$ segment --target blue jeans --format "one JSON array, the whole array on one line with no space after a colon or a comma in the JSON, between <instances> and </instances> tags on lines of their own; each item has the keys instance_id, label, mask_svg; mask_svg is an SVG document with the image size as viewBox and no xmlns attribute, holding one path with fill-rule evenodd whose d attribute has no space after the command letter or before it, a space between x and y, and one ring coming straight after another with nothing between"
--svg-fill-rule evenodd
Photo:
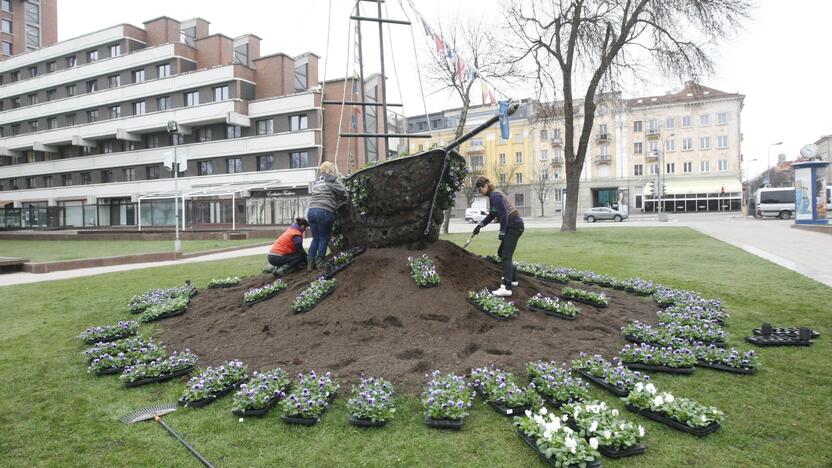
<instances>
[{"instance_id":1,"label":"blue jeans","mask_svg":"<svg viewBox=\"0 0 832 468\"><path fill-rule=\"evenodd\" d=\"M512 286L511 282L516 280L516 272L513 265L513 256L519 240L524 231L524 223L521 221L508 227L506 232L498 248L498 256L502 259L503 273L503 282L507 290L511 290Z\"/></svg>"},{"instance_id":2,"label":"blue jeans","mask_svg":"<svg viewBox=\"0 0 832 468\"><path fill-rule=\"evenodd\" d=\"M334 213L322 208L309 208L307 218L310 224L311 233L313 238L309 250L309 256L325 257L329 240L330 240L335 217Z\"/></svg>"}]
</instances>

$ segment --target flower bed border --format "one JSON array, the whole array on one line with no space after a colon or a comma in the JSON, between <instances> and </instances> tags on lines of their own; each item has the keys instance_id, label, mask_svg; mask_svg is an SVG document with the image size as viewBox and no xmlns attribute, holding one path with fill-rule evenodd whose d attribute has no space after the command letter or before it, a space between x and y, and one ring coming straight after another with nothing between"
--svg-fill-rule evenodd
<instances>
[{"instance_id":1,"label":"flower bed border","mask_svg":"<svg viewBox=\"0 0 832 468\"><path fill-rule=\"evenodd\" d=\"M744 367L735 367L727 366L723 364L716 363L712 363L705 361L701 360L697 360L695 366L705 368L713 369L717 370L731 373L748 375L755 374L758 368L750 367L752 368Z\"/></svg>"},{"instance_id":2,"label":"flower bed border","mask_svg":"<svg viewBox=\"0 0 832 468\"><path fill-rule=\"evenodd\" d=\"M546 456L537 446L536 442L530 437L520 430L518 428L517 433L524 442L528 445L550 466L557 466L555 460ZM600 459L590 462L586 464L586 468L601 468L602 464ZM578 465L568 465L568 467L575 467Z\"/></svg>"},{"instance_id":3,"label":"flower bed border","mask_svg":"<svg viewBox=\"0 0 832 468\"><path fill-rule=\"evenodd\" d=\"M262 417L266 415L269 411L275 407L280 400L279 394L275 394L267 401L265 406L261 408L257 409L237 410L232 410L232 412L235 416L242 417Z\"/></svg>"},{"instance_id":4,"label":"flower bed border","mask_svg":"<svg viewBox=\"0 0 832 468\"><path fill-rule=\"evenodd\" d=\"M492 400L486 400L486 403L490 406L496 411L503 416L522 415L526 410L530 410L532 408L530 406L526 405L515 407L510 407L496 401Z\"/></svg>"},{"instance_id":5,"label":"flower bed border","mask_svg":"<svg viewBox=\"0 0 832 468\"><path fill-rule=\"evenodd\" d=\"M551 311L541 308L534 306L528 306L527 304L527 308L532 311L540 312L546 315L566 320L576 320L578 317L577 313L575 316L570 316L556 312Z\"/></svg>"},{"instance_id":6,"label":"flower bed border","mask_svg":"<svg viewBox=\"0 0 832 468\"><path fill-rule=\"evenodd\" d=\"M632 370L637 370L668 373L672 374L689 375L693 373L695 367L680 367L674 368L674 367L650 365L636 362L621 362L626 367Z\"/></svg>"},{"instance_id":7,"label":"flower bed border","mask_svg":"<svg viewBox=\"0 0 832 468\"><path fill-rule=\"evenodd\" d=\"M578 374L590 381L619 397L625 397L629 395L629 390L622 389L607 382L601 378L594 375L588 372L583 369L575 369Z\"/></svg>"},{"instance_id":8,"label":"flower bed border","mask_svg":"<svg viewBox=\"0 0 832 468\"><path fill-rule=\"evenodd\" d=\"M337 284L331 288L331 289L321 296L319 298L317 302L307 308L303 310L298 311L293 309L293 314L298 314L307 313L323 301L327 297L333 293L337 287ZM330 277L326 279L331 279Z\"/></svg>"},{"instance_id":9,"label":"flower bed border","mask_svg":"<svg viewBox=\"0 0 832 468\"><path fill-rule=\"evenodd\" d=\"M714 422L702 428L696 428L692 427L656 412L646 409L641 409L635 406L629 404L625 404L626 409L646 417L662 423L679 430L685 432L692 434L698 437L703 437L718 430L721 426L719 422Z\"/></svg>"},{"instance_id":10,"label":"flower bed border","mask_svg":"<svg viewBox=\"0 0 832 468\"><path fill-rule=\"evenodd\" d=\"M349 416L349 421L353 426L362 427L375 427L377 428L386 426L387 420L373 421L371 419L357 418L352 415Z\"/></svg>"},{"instance_id":11,"label":"flower bed border","mask_svg":"<svg viewBox=\"0 0 832 468\"><path fill-rule=\"evenodd\" d=\"M430 428L443 429L448 429L458 431L462 428L465 419L452 420L454 419L435 419L429 416L425 416L424 421L425 425Z\"/></svg>"},{"instance_id":12,"label":"flower bed border","mask_svg":"<svg viewBox=\"0 0 832 468\"><path fill-rule=\"evenodd\" d=\"M186 375L193 371L195 365L192 365L185 368L171 373L158 375L160 376L145 378L130 382L125 382L124 384L126 388L131 388L152 383L164 382L165 381Z\"/></svg>"},{"instance_id":13,"label":"flower bed border","mask_svg":"<svg viewBox=\"0 0 832 468\"><path fill-rule=\"evenodd\" d=\"M180 398L177 402L179 406L194 408L198 408L206 406L216 400L230 393L239 387L239 385L249 380L249 377L244 377L216 393L211 396L202 399L186 402Z\"/></svg>"},{"instance_id":14,"label":"flower bed border","mask_svg":"<svg viewBox=\"0 0 832 468\"><path fill-rule=\"evenodd\" d=\"M517 314L513 315L514 316L503 317L495 315L478 304L467 298L467 302L473 306L478 310L484 313L494 320L501 321L506 321L515 318Z\"/></svg>"}]
</instances>

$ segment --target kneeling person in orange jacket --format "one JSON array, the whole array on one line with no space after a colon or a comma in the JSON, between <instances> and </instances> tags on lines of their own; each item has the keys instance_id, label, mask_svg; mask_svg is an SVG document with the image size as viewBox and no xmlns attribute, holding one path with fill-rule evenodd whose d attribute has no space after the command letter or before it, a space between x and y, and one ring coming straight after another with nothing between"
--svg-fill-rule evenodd
<instances>
[{"instance_id":1,"label":"kneeling person in orange jacket","mask_svg":"<svg viewBox=\"0 0 832 468\"><path fill-rule=\"evenodd\" d=\"M291 224L284 233L281 234L273 244L268 255L268 262L277 268L273 274L280 276L296 269L305 267L306 259L306 253L302 245L304 233L309 226L309 222L303 218L296 218L295 223Z\"/></svg>"}]
</instances>

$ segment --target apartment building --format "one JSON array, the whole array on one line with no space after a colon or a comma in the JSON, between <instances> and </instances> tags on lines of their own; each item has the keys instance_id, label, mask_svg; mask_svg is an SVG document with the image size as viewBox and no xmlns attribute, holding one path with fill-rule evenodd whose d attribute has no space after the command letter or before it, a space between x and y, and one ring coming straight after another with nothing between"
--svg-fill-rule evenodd
<instances>
[{"instance_id":1,"label":"apartment building","mask_svg":"<svg viewBox=\"0 0 832 468\"><path fill-rule=\"evenodd\" d=\"M817 156L826 161L832 161L832 134L830 134L822 137L813 143L818 147ZM827 186L832 186L832 163L826 169L826 182Z\"/></svg>"},{"instance_id":2,"label":"apartment building","mask_svg":"<svg viewBox=\"0 0 832 468\"><path fill-rule=\"evenodd\" d=\"M0 0L0 47L0 60L15 55L36 50L42 47L49 46L57 42L57 0Z\"/></svg>"},{"instance_id":3,"label":"apartment building","mask_svg":"<svg viewBox=\"0 0 832 468\"><path fill-rule=\"evenodd\" d=\"M209 31L209 22L200 18L183 21L162 17L146 21L142 27L122 24L50 45L44 40L42 48L15 54L0 62L0 227L15 228L124 226L171 226L175 222L172 174L164 163L175 155L187 161L187 168L180 167L178 183L186 226L238 223L253 224L279 224L304 211L305 195L323 155L321 93L318 83L318 56L310 52L293 58L282 53L260 56L260 38L252 33L233 38ZM11 1L13 13L38 3L45 7L50 1ZM177 122L179 134L168 134L169 121Z\"/></svg>"}]
</instances>

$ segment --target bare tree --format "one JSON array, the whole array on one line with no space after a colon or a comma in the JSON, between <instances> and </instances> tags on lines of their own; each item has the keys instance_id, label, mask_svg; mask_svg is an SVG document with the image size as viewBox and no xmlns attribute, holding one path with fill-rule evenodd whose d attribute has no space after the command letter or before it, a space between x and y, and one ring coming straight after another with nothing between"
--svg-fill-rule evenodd
<instances>
[{"instance_id":1,"label":"bare tree","mask_svg":"<svg viewBox=\"0 0 832 468\"><path fill-rule=\"evenodd\" d=\"M540 204L541 210L541 217L545 216L545 212L544 205L550 194L553 190L555 186L555 179L549 174L549 165L545 162L539 161L532 164L532 170L531 191Z\"/></svg>"},{"instance_id":2,"label":"bare tree","mask_svg":"<svg viewBox=\"0 0 832 468\"><path fill-rule=\"evenodd\" d=\"M468 175L464 181L463 188L463 193L465 197L466 201L466 208L471 206L473 200L476 195L476 191L475 184L477 179L481 176L485 175L481 167L474 168L473 165L471 171Z\"/></svg>"},{"instance_id":3,"label":"bare tree","mask_svg":"<svg viewBox=\"0 0 832 468\"><path fill-rule=\"evenodd\" d=\"M505 60L498 51L498 44L490 32L493 28L483 21L471 18L464 22L458 17L452 17L447 23L439 22L439 35L444 39L443 48L430 47L430 60L426 67L426 74L436 92L447 90L462 102L453 138L459 138L464 132L471 103L471 93L478 76L488 79L503 79L508 76L517 76L518 65ZM460 68L461 62L456 58L457 54L466 63L478 70L478 75L472 70L465 71ZM445 211L444 232L448 233L451 209Z\"/></svg>"},{"instance_id":4,"label":"bare tree","mask_svg":"<svg viewBox=\"0 0 832 468\"><path fill-rule=\"evenodd\" d=\"M751 0L575 0L569 1L519 0L507 3L506 15L513 38L507 45L513 49L515 62L528 61L533 62L533 74L542 111L562 116L565 122L564 143L567 195L561 231L575 231L580 177L584 164L596 113L597 97L606 90L614 90L617 83L625 78L643 77L648 69L658 70L661 74L682 79L713 73L713 51L748 18L752 5ZM578 130L574 118L580 113L583 121ZM575 104L581 96L582 111L576 111ZM559 99L563 104L547 106Z\"/></svg>"},{"instance_id":5,"label":"bare tree","mask_svg":"<svg viewBox=\"0 0 832 468\"><path fill-rule=\"evenodd\" d=\"M495 176L496 180L493 181L498 188L505 194L508 195L515 180L515 176L519 169L519 167L516 163L506 164L501 164L497 161L494 161L492 165L492 172Z\"/></svg>"}]
</instances>

